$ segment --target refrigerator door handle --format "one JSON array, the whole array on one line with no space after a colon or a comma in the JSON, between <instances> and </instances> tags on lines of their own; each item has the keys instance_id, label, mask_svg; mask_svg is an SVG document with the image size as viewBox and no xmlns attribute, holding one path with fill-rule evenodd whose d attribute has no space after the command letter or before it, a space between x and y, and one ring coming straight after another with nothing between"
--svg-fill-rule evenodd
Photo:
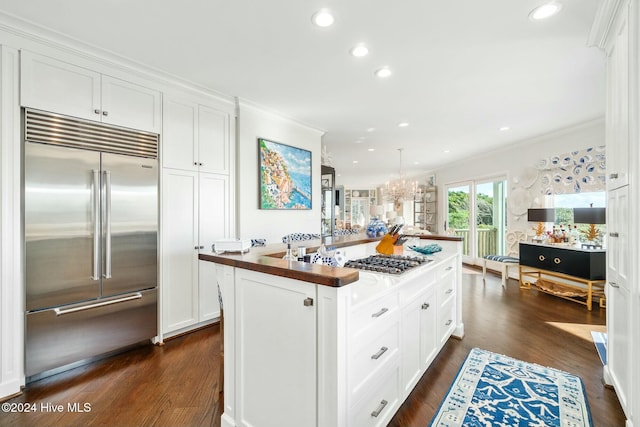
<instances>
[{"instance_id":1,"label":"refrigerator door handle","mask_svg":"<svg viewBox=\"0 0 640 427\"><path fill-rule=\"evenodd\" d=\"M111 171L104 170L105 180L105 272L104 277L109 280L112 277L111 264L111 227Z\"/></svg>"},{"instance_id":2,"label":"refrigerator door handle","mask_svg":"<svg viewBox=\"0 0 640 427\"><path fill-rule=\"evenodd\" d=\"M91 278L93 280L100 280L99 274L100 252L100 223L99 219L100 209L100 197L99 184L100 176L98 170L93 170L93 211L94 221L93 228L94 226L93 235L93 274Z\"/></svg>"},{"instance_id":3,"label":"refrigerator door handle","mask_svg":"<svg viewBox=\"0 0 640 427\"><path fill-rule=\"evenodd\" d=\"M131 295L116 299L104 301L99 302L87 305L74 307L66 309L57 308L53 309L57 317L63 315L105 306L115 304L121 303L142 298L142 294L139 292L136 293Z\"/></svg>"}]
</instances>

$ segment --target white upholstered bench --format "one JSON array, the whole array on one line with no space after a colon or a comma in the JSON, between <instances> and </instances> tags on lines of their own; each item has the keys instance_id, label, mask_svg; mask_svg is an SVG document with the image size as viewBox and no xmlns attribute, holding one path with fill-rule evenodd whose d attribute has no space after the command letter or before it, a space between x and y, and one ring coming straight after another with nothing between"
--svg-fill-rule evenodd
<instances>
[{"instance_id":1,"label":"white upholstered bench","mask_svg":"<svg viewBox=\"0 0 640 427\"><path fill-rule=\"evenodd\" d=\"M503 287L506 287L506 282L509 277L509 267L514 266L519 267L519 259L515 257L498 255L487 255L483 257L483 279L485 278L487 267L487 262L494 262L499 264L502 278L502 282L501 283Z\"/></svg>"}]
</instances>

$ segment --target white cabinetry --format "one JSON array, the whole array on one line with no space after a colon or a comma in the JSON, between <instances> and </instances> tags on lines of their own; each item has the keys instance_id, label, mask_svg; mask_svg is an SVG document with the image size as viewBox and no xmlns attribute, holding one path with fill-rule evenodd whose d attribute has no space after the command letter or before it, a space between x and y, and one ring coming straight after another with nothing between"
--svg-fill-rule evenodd
<instances>
[{"instance_id":1,"label":"white cabinetry","mask_svg":"<svg viewBox=\"0 0 640 427\"><path fill-rule=\"evenodd\" d=\"M603 0L600 5L591 34L591 40L606 52L607 80L606 137L608 205L607 210L607 283L605 291L607 298L607 364L604 369L604 381L613 385L627 420L626 426L640 426L640 374L637 362L640 357L640 332L633 326L640 322L638 307L640 303L637 260L639 256L640 229L638 222L640 207L638 200L639 176L629 172L638 168L640 155L639 144L639 121L638 101L640 94L640 58L639 43L640 13L638 0Z\"/></svg>"},{"instance_id":2,"label":"white cabinetry","mask_svg":"<svg viewBox=\"0 0 640 427\"><path fill-rule=\"evenodd\" d=\"M629 284L629 257L628 253L629 241L629 186L624 186L608 192L607 229L609 234L607 252L607 320L608 339L607 356L607 373L610 378L609 382L614 385L619 400L623 408L628 407L629 401L631 382L629 375L631 371L632 349L631 336L632 300Z\"/></svg>"},{"instance_id":3,"label":"white cabinetry","mask_svg":"<svg viewBox=\"0 0 640 427\"><path fill-rule=\"evenodd\" d=\"M165 168L163 172L162 187L162 245L163 249L162 276L163 333L168 334L220 316L219 311L215 273L210 264L197 259L201 250L210 249L212 244L216 239L229 237L229 185L227 176L208 174Z\"/></svg>"},{"instance_id":4,"label":"white cabinetry","mask_svg":"<svg viewBox=\"0 0 640 427\"><path fill-rule=\"evenodd\" d=\"M438 315L437 334L440 345L444 345L453 332L456 327L457 307L456 301L457 277L458 270L455 264L456 259L451 259L438 269Z\"/></svg>"},{"instance_id":5,"label":"white cabinetry","mask_svg":"<svg viewBox=\"0 0 640 427\"><path fill-rule=\"evenodd\" d=\"M198 260L198 253L210 251L214 240L232 237L233 216L230 167L231 157L230 112L208 106L198 102L164 96L163 127L161 155L163 164L162 189L162 244L163 248L162 267L162 282L163 332L165 336L183 332L219 317L220 313L217 294L216 272L211 263Z\"/></svg>"},{"instance_id":6,"label":"white cabinetry","mask_svg":"<svg viewBox=\"0 0 640 427\"><path fill-rule=\"evenodd\" d=\"M438 254L434 263L395 278L363 271L358 282L335 288L214 263L225 300L225 350L225 400L221 426L292 426L343 427L386 426L415 386L452 333L463 334L462 318L456 315L460 283L461 242L455 242L453 251ZM357 253L360 247L348 248L348 253Z\"/></svg>"},{"instance_id":7,"label":"white cabinetry","mask_svg":"<svg viewBox=\"0 0 640 427\"><path fill-rule=\"evenodd\" d=\"M161 128L161 92L85 68L27 51L21 51L21 105L80 118L102 122L125 127L159 133Z\"/></svg>"},{"instance_id":8,"label":"white cabinetry","mask_svg":"<svg viewBox=\"0 0 640 427\"><path fill-rule=\"evenodd\" d=\"M214 173L228 174L230 163L230 115L226 112L194 102L165 96L163 102L163 115L165 122L163 128L163 167L191 170Z\"/></svg>"},{"instance_id":9,"label":"white cabinetry","mask_svg":"<svg viewBox=\"0 0 640 427\"><path fill-rule=\"evenodd\" d=\"M236 269L235 308L232 312L236 322L236 385L239 395L237 399L237 425L246 427L253 426L275 427L292 426L312 426L316 424L316 287L312 284L246 270ZM229 313L225 309L225 320Z\"/></svg>"},{"instance_id":10,"label":"white cabinetry","mask_svg":"<svg viewBox=\"0 0 640 427\"><path fill-rule=\"evenodd\" d=\"M425 290L409 301L403 310L402 323L402 378L403 394L408 395L415 386L424 372L426 366L430 364L437 352L439 340L437 338L437 313L436 288L434 283Z\"/></svg>"}]
</instances>

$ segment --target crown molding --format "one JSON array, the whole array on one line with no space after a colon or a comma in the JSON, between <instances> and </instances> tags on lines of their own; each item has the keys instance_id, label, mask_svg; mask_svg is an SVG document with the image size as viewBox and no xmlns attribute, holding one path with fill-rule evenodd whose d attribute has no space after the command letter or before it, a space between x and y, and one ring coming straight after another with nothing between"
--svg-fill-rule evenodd
<instances>
[{"instance_id":1,"label":"crown molding","mask_svg":"<svg viewBox=\"0 0 640 427\"><path fill-rule=\"evenodd\" d=\"M604 50L608 41L615 17L619 10L622 8L623 4L628 2L628 0L601 0L593 22L587 42L588 46L600 48Z\"/></svg>"}]
</instances>

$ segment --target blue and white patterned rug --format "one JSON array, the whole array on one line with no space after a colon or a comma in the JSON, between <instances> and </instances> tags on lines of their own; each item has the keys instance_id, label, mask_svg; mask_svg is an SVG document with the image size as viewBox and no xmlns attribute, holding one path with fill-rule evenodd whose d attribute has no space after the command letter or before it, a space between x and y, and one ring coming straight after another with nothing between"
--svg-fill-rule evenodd
<instances>
[{"instance_id":1,"label":"blue and white patterned rug","mask_svg":"<svg viewBox=\"0 0 640 427\"><path fill-rule=\"evenodd\" d=\"M525 362L477 348L473 348L467 357L430 425L436 427L585 427L592 426L591 416L582 380L576 376L562 371Z\"/></svg>"}]
</instances>

